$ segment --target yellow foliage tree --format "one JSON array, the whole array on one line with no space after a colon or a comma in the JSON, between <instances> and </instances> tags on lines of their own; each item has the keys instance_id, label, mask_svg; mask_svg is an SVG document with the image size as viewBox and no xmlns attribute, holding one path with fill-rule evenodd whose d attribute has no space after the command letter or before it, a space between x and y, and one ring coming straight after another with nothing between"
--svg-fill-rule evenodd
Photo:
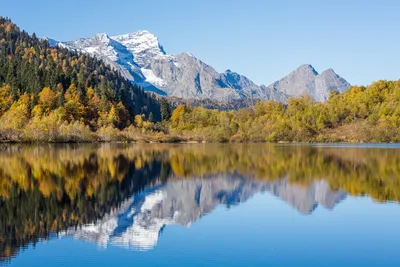
<instances>
[{"instance_id":1,"label":"yellow foliage tree","mask_svg":"<svg viewBox=\"0 0 400 267\"><path fill-rule=\"evenodd\" d=\"M44 111L45 112L47 113L55 107L56 101L56 95L49 87L45 87L39 94L39 104L43 107Z\"/></svg>"},{"instance_id":2,"label":"yellow foliage tree","mask_svg":"<svg viewBox=\"0 0 400 267\"><path fill-rule=\"evenodd\" d=\"M19 136L27 122L28 122L29 117L30 99L29 95L25 94L20 97L18 101L13 103L9 110L5 113L3 115L0 119L0 132L7 131L2 135L7 135L6 139L7 138L11 140L19 139Z\"/></svg>"},{"instance_id":3,"label":"yellow foliage tree","mask_svg":"<svg viewBox=\"0 0 400 267\"><path fill-rule=\"evenodd\" d=\"M113 127L118 127L118 125L120 121L118 114L114 105L112 105L110 110L108 114L108 122L109 124L115 126Z\"/></svg>"},{"instance_id":4,"label":"yellow foliage tree","mask_svg":"<svg viewBox=\"0 0 400 267\"><path fill-rule=\"evenodd\" d=\"M142 115L136 115L134 118L135 126L140 128L143 127L143 119Z\"/></svg>"},{"instance_id":5,"label":"yellow foliage tree","mask_svg":"<svg viewBox=\"0 0 400 267\"><path fill-rule=\"evenodd\" d=\"M0 116L11 106L12 102L11 92L11 88L9 85L5 85L2 87L0 87Z\"/></svg>"}]
</instances>

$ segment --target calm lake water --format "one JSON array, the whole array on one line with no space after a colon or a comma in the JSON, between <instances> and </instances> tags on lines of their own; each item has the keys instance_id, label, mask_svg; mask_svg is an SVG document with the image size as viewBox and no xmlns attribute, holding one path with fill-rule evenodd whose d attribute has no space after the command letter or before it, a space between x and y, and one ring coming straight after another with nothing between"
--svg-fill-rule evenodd
<instances>
[{"instance_id":1,"label":"calm lake water","mask_svg":"<svg viewBox=\"0 0 400 267\"><path fill-rule=\"evenodd\" d=\"M302 146L257 144L241 145L217 145L207 144L185 145L140 145L105 144L101 145L0 145L0 265L9 266L275 266L400 266L400 145L306 145Z\"/></svg>"}]
</instances>

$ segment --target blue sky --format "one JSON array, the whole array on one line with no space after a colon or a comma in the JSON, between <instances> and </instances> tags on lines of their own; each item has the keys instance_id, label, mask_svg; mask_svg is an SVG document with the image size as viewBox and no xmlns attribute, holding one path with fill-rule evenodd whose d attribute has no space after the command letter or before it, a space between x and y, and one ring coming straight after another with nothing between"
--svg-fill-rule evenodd
<instances>
[{"instance_id":1,"label":"blue sky","mask_svg":"<svg viewBox=\"0 0 400 267\"><path fill-rule=\"evenodd\" d=\"M221 72L229 68L246 76L258 84L269 84L285 75L302 64L311 64L320 72L328 68L332 68L352 84L367 84L380 79L400 79L400 37L399 33L400 19L400 0L337 0L333 1L311 0L306 1L286 0L275 1L261 0L203 0L199 1L177 0L147 0L135 1L130 0L112 1L76 0L62 1L46 0L34 1L22 0L16 1L6 0L1 4L0 15L9 17L22 28L30 33L35 32L39 36L45 36L64 41L91 36L100 32L105 32L111 35L126 33L146 29L158 36L167 53L191 52L200 59L214 67Z\"/></svg>"}]
</instances>

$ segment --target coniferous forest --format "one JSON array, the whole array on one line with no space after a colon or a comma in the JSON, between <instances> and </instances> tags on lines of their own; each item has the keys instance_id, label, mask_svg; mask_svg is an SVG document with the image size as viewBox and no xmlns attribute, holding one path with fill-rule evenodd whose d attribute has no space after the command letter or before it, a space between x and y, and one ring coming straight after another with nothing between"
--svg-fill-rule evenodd
<instances>
[{"instance_id":1,"label":"coniferous forest","mask_svg":"<svg viewBox=\"0 0 400 267\"><path fill-rule=\"evenodd\" d=\"M180 105L173 109L178 101L172 101L146 93L139 87L126 80L119 72L113 69L102 61L90 56L58 47L50 47L48 42L22 31L8 19L0 17L0 142L80 142L105 141L140 141L173 142L180 141L233 142L400 142L400 81L379 81L367 86L353 86L343 93L332 91L327 102L314 102L309 95L289 99L287 104L271 101L261 101L250 107L224 111L209 109L196 105Z\"/></svg>"}]
</instances>

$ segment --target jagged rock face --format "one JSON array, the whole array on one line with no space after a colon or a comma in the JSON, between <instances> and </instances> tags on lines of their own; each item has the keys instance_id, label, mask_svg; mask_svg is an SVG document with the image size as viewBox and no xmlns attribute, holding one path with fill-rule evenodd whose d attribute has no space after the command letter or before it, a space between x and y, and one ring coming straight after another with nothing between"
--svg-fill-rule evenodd
<instances>
[{"instance_id":1,"label":"jagged rock face","mask_svg":"<svg viewBox=\"0 0 400 267\"><path fill-rule=\"evenodd\" d=\"M137 32L111 37L114 40L125 46L127 50L131 52L134 57L136 64L143 68L148 68L153 60L167 59L173 60L173 57L166 54L163 48L160 44L158 40L154 35L147 31L139 31Z\"/></svg>"},{"instance_id":2,"label":"jagged rock face","mask_svg":"<svg viewBox=\"0 0 400 267\"><path fill-rule=\"evenodd\" d=\"M330 91L335 90L342 92L349 88L350 84L331 69L327 70L320 74L310 65L303 65L285 77L278 81L268 86L269 90L275 90L283 93L290 96L299 96L307 94L310 94L314 100L319 101L323 101L327 100Z\"/></svg>"},{"instance_id":3,"label":"jagged rock face","mask_svg":"<svg viewBox=\"0 0 400 267\"><path fill-rule=\"evenodd\" d=\"M76 50L93 55L103 60L110 65L121 72L126 78L134 82L148 90L164 95L199 99L210 98L225 101L246 97L253 97L253 92L257 91L256 98L264 98L259 87L243 76L240 76L238 80L245 80L249 82L240 82L237 84L226 84L220 80L224 75L217 72L210 66L199 60L189 53L184 53L174 56L167 54L155 36L147 31L141 31L133 33L110 37L105 34L98 34L92 38L80 39L75 41L58 43L54 41L51 42L52 45L58 45L72 50Z\"/></svg>"},{"instance_id":4,"label":"jagged rock face","mask_svg":"<svg viewBox=\"0 0 400 267\"><path fill-rule=\"evenodd\" d=\"M286 103L288 99L290 96L284 93L279 91L275 88L266 87L265 85L261 85L260 88L265 96L263 99L266 100L272 100L284 103Z\"/></svg>"},{"instance_id":5,"label":"jagged rock face","mask_svg":"<svg viewBox=\"0 0 400 267\"><path fill-rule=\"evenodd\" d=\"M259 86L255 84L250 80L246 77L239 74L231 71L232 70L228 70L220 75L220 79L218 81L222 88L231 88L235 89L237 93L239 93L240 97L244 98L248 97L256 99L269 100L273 100L282 102L286 102L288 96L274 89L270 90L263 85Z\"/></svg>"},{"instance_id":6,"label":"jagged rock face","mask_svg":"<svg viewBox=\"0 0 400 267\"><path fill-rule=\"evenodd\" d=\"M235 99L250 98L264 100L273 100L286 103L289 96L295 97L309 93L315 100L320 101L326 100L331 90L337 90L342 92L350 86L346 81L330 69L319 75L311 65L303 65L284 78L267 87L263 85L259 86L243 75L228 70L223 73L218 73L215 69L188 53L184 53L177 55L168 55L155 36L146 30L132 33L110 37L105 34L98 34L92 38L80 39L73 41L60 43L48 38L50 45L58 45L72 50L76 50L96 56L122 73L124 77L150 91L163 95L188 98L204 99L208 98L223 101L227 101Z\"/></svg>"},{"instance_id":7,"label":"jagged rock face","mask_svg":"<svg viewBox=\"0 0 400 267\"><path fill-rule=\"evenodd\" d=\"M219 73L214 70L213 68L199 60L192 55L187 53L183 53L174 57L174 61L169 61L162 59L154 60L151 65L151 69L155 75L164 81L164 84L160 87L170 96L175 96L185 98L209 98L221 100L228 100L238 98L241 96L232 88L223 88L217 84L217 80L219 77Z\"/></svg>"},{"instance_id":8,"label":"jagged rock face","mask_svg":"<svg viewBox=\"0 0 400 267\"><path fill-rule=\"evenodd\" d=\"M337 74L331 69L328 69L316 77L315 82L315 84L316 92L318 96L318 100L321 101L327 100L330 91L335 90L336 90L341 93L347 90L351 85L344 79Z\"/></svg>"},{"instance_id":9,"label":"jagged rock face","mask_svg":"<svg viewBox=\"0 0 400 267\"><path fill-rule=\"evenodd\" d=\"M95 242L104 247L110 244L131 249L145 250L153 248L157 244L160 233L165 226L175 224L187 227L203 216L211 212L219 205L232 206L246 201L257 193L268 191L286 202L303 214L308 214L314 211L318 204L331 209L346 196L343 191L333 192L325 181L316 181L307 188L292 184L286 179L274 182L266 182L245 178L239 175L226 174L202 179L195 178L171 181L164 184L157 185L131 197L123 203L119 209L106 216L100 221L77 230L73 229L67 230L65 234L78 238Z\"/></svg>"}]
</instances>

